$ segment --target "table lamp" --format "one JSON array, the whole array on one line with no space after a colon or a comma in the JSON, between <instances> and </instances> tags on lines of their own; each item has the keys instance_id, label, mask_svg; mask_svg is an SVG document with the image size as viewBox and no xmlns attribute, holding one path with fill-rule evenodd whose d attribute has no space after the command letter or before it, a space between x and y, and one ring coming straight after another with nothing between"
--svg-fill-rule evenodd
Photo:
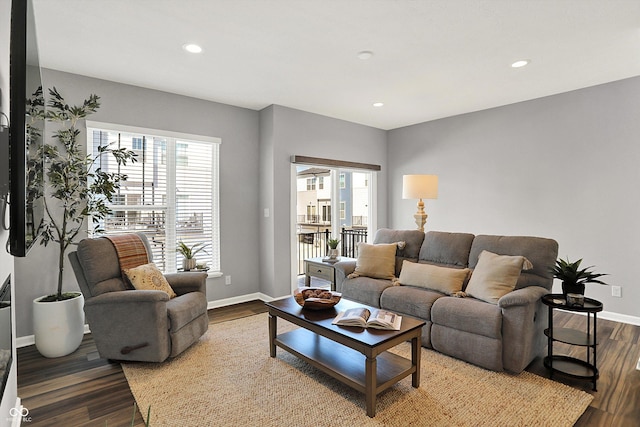
<instances>
[{"instance_id":1,"label":"table lamp","mask_svg":"<svg viewBox=\"0 0 640 427\"><path fill-rule=\"evenodd\" d=\"M414 217L419 230L424 232L424 226L428 215L424 212L424 204L423 199L437 199L438 193L438 175L403 175L403 199L419 199L417 206L417 211Z\"/></svg>"}]
</instances>

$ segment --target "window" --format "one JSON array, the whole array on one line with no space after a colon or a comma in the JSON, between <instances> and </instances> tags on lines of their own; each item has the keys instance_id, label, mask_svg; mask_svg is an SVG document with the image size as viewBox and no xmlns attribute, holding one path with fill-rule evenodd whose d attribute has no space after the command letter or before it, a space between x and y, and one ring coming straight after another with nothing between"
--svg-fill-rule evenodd
<instances>
[{"instance_id":1,"label":"window","mask_svg":"<svg viewBox=\"0 0 640 427\"><path fill-rule=\"evenodd\" d=\"M182 241L189 246L203 242L205 249L197 254L198 264L206 263L211 271L220 271L219 242L218 165L220 140L216 138L177 134L169 132L152 131L99 123L88 123L88 147L95 158L99 146L110 144L114 147L141 147L136 161L120 168L129 177L121 186L111 205L113 212L101 225L106 234L133 232L144 232L151 244L156 265L165 272L174 272L181 267L182 259L175 251L178 242ZM106 155L95 161L103 170L118 168L117 162Z\"/></svg>"},{"instance_id":2,"label":"window","mask_svg":"<svg viewBox=\"0 0 640 427\"><path fill-rule=\"evenodd\" d=\"M143 138L138 138L134 137L133 139L132 137L132 149L138 151L144 150L143 149Z\"/></svg>"},{"instance_id":3,"label":"window","mask_svg":"<svg viewBox=\"0 0 640 427\"><path fill-rule=\"evenodd\" d=\"M345 189L346 187L346 177L344 173L340 173L339 176L339 188L341 189Z\"/></svg>"},{"instance_id":4,"label":"window","mask_svg":"<svg viewBox=\"0 0 640 427\"><path fill-rule=\"evenodd\" d=\"M324 189L324 177L318 177L318 189L320 190Z\"/></svg>"},{"instance_id":5,"label":"window","mask_svg":"<svg viewBox=\"0 0 640 427\"><path fill-rule=\"evenodd\" d=\"M345 220L346 218L346 202L342 201L340 201L339 206L339 215L341 220Z\"/></svg>"},{"instance_id":6,"label":"window","mask_svg":"<svg viewBox=\"0 0 640 427\"><path fill-rule=\"evenodd\" d=\"M307 181L307 191L311 191L316 189L316 179L315 177L313 178L308 178Z\"/></svg>"}]
</instances>

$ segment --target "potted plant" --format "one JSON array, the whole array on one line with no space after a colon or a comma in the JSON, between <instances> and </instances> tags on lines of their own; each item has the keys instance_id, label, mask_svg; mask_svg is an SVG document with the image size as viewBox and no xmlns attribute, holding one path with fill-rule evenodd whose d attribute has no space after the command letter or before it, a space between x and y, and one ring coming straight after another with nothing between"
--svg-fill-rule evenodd
<instances>
[{"instance_id":1,"label":"potted plant","mask_svg":"<svg viewBox=\"0 0 640 427\"><path fill-rule=\"evenodd\" d=\"M341 240L332 238L327 240L327 244L330 248L328 252L329 259L333 260L337 259L338 255L338 252L337 247Z\"/></svg>"},{"instance_id":2,"label":"potted plant","mask_svg":"<svg viewBox=\"0 0 640 427\"><path fill-rule=\"evenodd\" d=\"M562 281L562 288L563 294L566 298L568 294L573 294L584 295L586 283L594 283L606 285L608 284L597 279L608 274L602 273L595 273L589 270L595 267L592 266L580 269L582 258L574 262L570 262L568 258L564 260L560 258L556 262L555 266L551 270L553 277Z\"/></svg>"},{"instance_id":3,"label":"potted plant","mask_svg":"<svg viewBox=\"0 0 640 427\"><path fill-rule=\"evenodd\" d=\"M96 157L86 155L84 147L77 141L81 131L76 127L78 121L99 109L99 97L93 94L79 106L69 106L55 87L49 90L50 98L46 104L47 108L39 111L47 122L56 124L52 143L44 143L40 149L44 162L35 167L34 174L40 178L44 184L42 193L45 215L37 234L42 237L41 244L56 243L58 252L57 293L34 299L34 335L37 349L46 357L57 357L72 353L81 343L84 331L83 296L78 292L63 292L64 262L65 254L80 232L84 230L85 219L91 215L94 225L94 232L100 232L99 222L112 212L106 202L111 201L121 182L126 180L126 175L118 172L108 172L94 166L94 161L99 157L105 155L113 156L119 165L126 165L128 161L136 161L135 152L122 148L115 149L108 145L100 147Z\"/></svg>"},{"instance_id":4,"label":"potted plant","mask_svg":"<svg viewBox=\"0 0 640 427\"><path fill-rule=\"evenodd\" d=\"M202 243L196 243L190 247L180 240L177 247L176 251L180 253L183 257L183 270L188 271L196 268L197 262L195 256L197 253L201 252L207 253L205 249L206 244Z\"/></svg>"}]
</instances>

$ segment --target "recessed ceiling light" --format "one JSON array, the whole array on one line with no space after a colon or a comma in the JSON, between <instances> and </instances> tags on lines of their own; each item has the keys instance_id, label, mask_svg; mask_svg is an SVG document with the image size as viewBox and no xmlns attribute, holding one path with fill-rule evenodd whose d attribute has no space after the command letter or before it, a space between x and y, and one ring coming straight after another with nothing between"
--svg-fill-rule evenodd
<instances>
[{"instance_id":1,"label":"recessed ceiling light","mask_svg":"<svg viewBox=\"0 0 640 427\"><path fill-rule=\"evenodd\" d=\"M184 50L190 53L201 53L202 51L202 47L199 46L199 45L191 43L187 43L189 44L185 44L182 46Z\"/></svg>"},{"instance_id":2,"label":"recessed ceiling light","mask_svg":"<svg viewBox=\"0 0 640 427\"><path fill-rule=\"evenodd\" d=\"M384 103L380 102L376 102L372 104L375 107L380 107L384 106Z\"/></svg>"},{"instance_id":3,"label":"recessed ceiling light","mask_svg":"<svg viewBox=\"0 0 640 427\"><path fill-rule=\"evenodd\" d=\"M373 55L373 52L371 51L365 51L358 52L357 57L362 60L366 60L370 59Z\"/></svg>"},{"instance_id":4,"label":"recessed ceiling light","mask_svg":"<svg viewBox=\"0 0 640 427\"><path fill-rule=\"evenodd\" d=\"M511 67L516 68L520 68L525 66L529 64L531 61L527 59L523 60L519 60L511 64Z\"/></svg>"}]
</instances>

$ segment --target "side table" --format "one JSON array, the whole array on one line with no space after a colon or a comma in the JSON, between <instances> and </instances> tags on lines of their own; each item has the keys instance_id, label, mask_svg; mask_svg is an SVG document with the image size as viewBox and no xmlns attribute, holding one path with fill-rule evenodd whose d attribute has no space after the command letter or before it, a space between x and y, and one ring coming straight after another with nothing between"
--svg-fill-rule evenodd
<instances>
[{"instance_id":1,"label":"side table","mask_svg":"<svg viewBox=\"0 0 640 427\"><path fill-rule=\"evenodd\" d=\"M551 370L551 378L555 372L571 377L581 379L590 379L593 383L593 391L597 391L596 384L599 374L597 367L597 313L603 311L603 304L599 301L585 297L583 306L568 305L562 294L548 294L542 297L543 304L547 305L549 311L548 328L544 332L548 339L548 354L544 359L544 366ZM571 312L586 313L586 331L577 330L569 328L553 328L553 312L554 308ZM556 341L571 345L586 347L586 360L564 355L553 354L553 344Z\"/></svg>"},{"instance_id":2,"label":"side table","mask_svg":"<svg viewBox=\"0 0 640 427\"><path fill-rule=\"evenodd\" d=\"M335 262L322 261L326 258L320 257L305 259L304 261L305 283L306 286L310 286L311 277L317 277L329 281L331 284L331 290L336 291L335 263L342 261L356 261L356 258L341 257Z\"/></svg>"}]
</instances>

